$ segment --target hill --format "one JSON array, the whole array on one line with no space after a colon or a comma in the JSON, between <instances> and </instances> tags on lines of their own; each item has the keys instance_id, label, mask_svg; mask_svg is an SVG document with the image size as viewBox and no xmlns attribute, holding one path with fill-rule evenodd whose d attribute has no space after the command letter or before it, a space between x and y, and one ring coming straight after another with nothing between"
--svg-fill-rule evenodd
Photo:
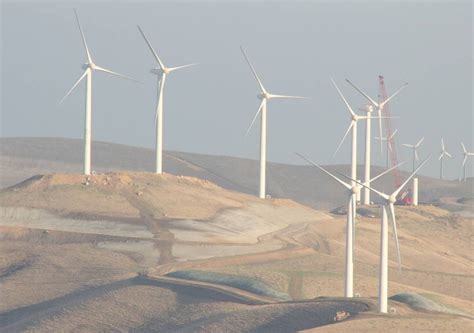
<instances>
[{"instance_id":1,"label":"hill","mask_svg":"<svg viewBox=\"0 0 474 333\"><path fill-rule=\"evenodd\" d=\"M0 138L0 187L7 187L13 185L37 174L62 173L80 173L82 169L82 140L51 138ZM254 195L258 192L258 163L254 160L224 156L214 156L170 151L164 153L164 169L166 173L195 177L210 181L226 189ZM267 192L273 197L288 198L316 209L330 210L346 203L346 194L344 190L334 185L328 177L313 167L305 165L299 166L274 163L268 163L267 178ZM93 168L98 172L121 171L153 171L153 150L102 142L94 142L92 149ZM468 182L444 181L427 177L420 177L420 200L426 202L434 202L444 197L469 198L473 197L473 183L471 178ZM373 185L383 189L392 189L392 177L382 177ZM329 170L338 170L347 174L349 170L348 166L327 166ZM383 169L374 166L373 174L379 174ZM358 170L362 175L362 166ZM402 176L408 176L403 171Z\"/></svg>"},{"instance_id":2,"label":"hill","mask_svg":"<svg viewBox=\"0 0 474 333\"><path fill-rule=\"evenodd\" d=\"M381 316L376 313L379 228L378 208L368 208L376 218L361 217L357 223L355 255L355 291L363 297L351 300L341 298L343 289L345 218L315 210L289 199L258 200L255 196L228 190L205 179L167 174L159 175L143 172L109 172L88 176L62 173L39 175L0 191L0 275L2 299L0 306L0 330L13 332L31 329L41 332L62 331L141 331L290 332L312 329L335 323L334 328L344 329L349 325L357 332L386 330L396 332L402 327L418 330L431 326L438 330L473 331L473 286L472 220L435 206L397 207L403 271L398 272L392 243L390 247L390 295L410 292L421 295L441 305L435 309L450 309L449 313L439 314L435 310L417 309L398 300L391 300L390 305L397 313ZM336 318L350 318L337 324Z\"/></svg>"}]
</instances>

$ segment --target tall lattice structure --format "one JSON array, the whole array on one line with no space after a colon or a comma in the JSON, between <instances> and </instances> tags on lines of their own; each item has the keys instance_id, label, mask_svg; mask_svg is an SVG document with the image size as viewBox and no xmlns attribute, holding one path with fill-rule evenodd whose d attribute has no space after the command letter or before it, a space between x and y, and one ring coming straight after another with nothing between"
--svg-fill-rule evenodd
<instances>
[{"instance_id":1,"label":"tall lattice structure","mask_svg":"<svg viewBox=\"0 0 474 333\"><path fill-rule=\"evenodd\" d=\"M392 132L393 134L390 107L388 102L384 107L383 111L386 118L384 118L385 133L385 137L390 141L389 143L393 149L391 151L387 151L390 157L390 163L389 168L398 164L398 160L396 148L395 138L392 138ZM388 97L387 94L384 82L384 77L381 75L379 75L379 91L378 98L379 102L383 101ZM393 172L393 177L394 187L398 188L402 183L400 172L397 167Z\"/></svg>"}]
</instances>

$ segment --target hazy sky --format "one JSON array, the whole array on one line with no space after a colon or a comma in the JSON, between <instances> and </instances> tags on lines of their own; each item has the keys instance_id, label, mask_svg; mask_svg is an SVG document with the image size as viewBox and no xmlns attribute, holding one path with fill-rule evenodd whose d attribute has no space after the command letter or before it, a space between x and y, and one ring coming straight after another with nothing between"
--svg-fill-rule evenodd
<instances>
[{"instance_id":1,"label":"hazy sky","mask_svg":"<svg viewBox=\"0 0 474 333\"><path fill-rule=\"evenodd\" d=\"M398 143L413 143L425 136L420 155L435 153L436 161L431 162L424 173L437 176L441 135L454 158L445 166L448 177L458 177L461 169L461 139L473 150L472 59L472 1L416 2L359 1L213 2L183 1L177 2L99 1L87 2L2 1L2 30L1 60L2 68L1 136L37 136L83 138L85 82L60 106L58 102L81 74L81 65L86 59L73 11L77 8L94 61L99 65L140 79L145 84L137 84L101 73L95 74L93 84L93 139L146 147L154 147L154 116L156 100L156 78L148 70L156 65L135 25L140 24L165 63L172 67L198 61L199 66L172 73L167 81L165 96L165 149L201 153L258 158L259 123L246 138L244 133L258 106L258 87L239 49L243 44L268 90L275 93L309 96L310 100L270 101L268 116L268 157L271 161L301 164L293 152L302 151L321 163L349 163L350 141L346 143L334 159L333 153L349 122L349 114L328 79L333 76L355 109L365 104L365 100L343 81L347 77L376 98L378 91L378 75L383 73L389 94L406 81L410 84L391 104L392 115L401 117L393 121L399 130ZM359 125L359 163L363 162L364 125ZM409 159L406 168L411 166L411 152L398 146L400 159ZM380 153L374 148L374 161L382 164Z\"/></svg>"}]
</instances>

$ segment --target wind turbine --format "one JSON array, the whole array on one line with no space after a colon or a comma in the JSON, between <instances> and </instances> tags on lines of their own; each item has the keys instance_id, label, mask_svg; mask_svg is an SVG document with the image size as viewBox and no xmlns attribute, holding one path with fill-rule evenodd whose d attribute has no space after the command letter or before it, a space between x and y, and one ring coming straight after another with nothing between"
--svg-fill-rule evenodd
<instances>
[{"instance_id":1,"label":"wind turbine","mask_svg":"<svg viewBox=\"0 0 474 333\"><path fill-rule=\"evenodd\" d=\"M382 313L387 313L388 280L388 224L387 209L390 211L391 221L397 252L398 266L401 271L401 259L399 243L396 222L395 208L394 205L397 200L397 196L404 187L426 163L430 159L431 155L421 163L405 181L405 182L392 193L390 195L379 191L360 183L359 184L369 189L378 195L385 201L381 206L382 215L381 224L380 258L379 285L379 311Z\"/></svg>"},{"instance_id":2,"label":"wind turbine","mask_svg":"<svg viewBox=\"0 0 474 333\"><path fill-rule=\"evenodd\" d=\"M353 297L353 257L355 237L356 209L356 195L359 190L360 186L358 183L348 184L342 180L300 153L295 153L308 162L328 175L341 185L348 190L349 198L347 209L346 238L345 268L345 280L344 297ZM398 167L403 163L402 163L384 171L369 181L374 181L379 178Z\"/></svg>"},{"instance_id":3,"label":"wind turbine","mask_svg":"<svg viewBox=\"0 0 474 333\"><path fill-rule=\"evenodd\" d=\"M351 116L351 121L349 126L338 146L334 154L336 155L343 143L349 132L352 128L352 139L351 160L351 178L356 180L357 176L357 122L360 120L366 119L371 116L360 116L355 113L349 104L337 85L333 79L331 79L333 84L341 98L344 102ZM356 185L353 181L351 185Z\"/></svg>"},{"instance_id":4,"label":"wind turbine","mask_svg":"<svg viewBox=\"0 0 474 333\"><path fill-rule=\"evenodd\" d=\"M61 100L60 104L67 98L81 81L86 77L86 94L85 117L84 144L84 160L83 173L86 175L90 175L91 171L91 129L92 107L92 75L94 71L100 71L134 81L140 82L129 77L112 71L99 66L94 63L90 52L87 45L86 41L79 19L76 9L74 11L76 19L81 35L87 58L87 62L82 65L83 73Z\"/></svg>"},{"instance_id":5,"label":"wind turbine","mask_svg":"<svg viewBox=\"0 0 474 333\"><path fill-rule=\"evenodd\" d=\"M446 156L448 156L450 158L452 158L452 156L445 148L444 140L445 139L441 138L441 153L439 157L440 165L440 179L443 179L443 161L445 157Z\"/></svg>"},{"instance_id":6,"label":"wind turbine","mask_svg":"<svg viewBox=\"0 0 474 333\"><path fill-rule=\"evenodd\" d=\"M401 87L390 96L383 101L381 102L377 102L360 89L348 79L345 80L350 84L350 85L367 99L370 103L372 105L375 107L378 113L379 131L379 137L383 137L382 124L382 113L385 105L392 99L402 91L408 84L409 83L404 83ZM382 154L383 152L383 146L381 141L380 143L380 148Z\"/></svg>"},{"instance_id":7,"label":"wind turbine","mask_svg":"<svg viewBox=\"0 0 474 333\"><path fill-rule=\"evenodd\" d=\"M307 97L295 96L282 95L272 94L267 91L264 87L252 64L245 51L242 45L240 48L256 79L260 88L261 92L258 96L261 102L257 111L254 116L252 121L246 132L246 136L248 134L259 114L261 114L261 126L260 149L260 171L259 194L259 198L265 199L266 195L266 138L267 106L267 102L272 99L307 99Z\"/></svg>"},{"instance_id":8,"label":"wind turbine","mask_svg":"<svg viewBox=\"0 0 474 333\"><path fill-rule=\"evenodd\" d=\"M396 129L391 135L389 138L384 137L380 138L381 137L375 137L376 140L385 141L387 146L386 159L386 167L390 166L389 165L389 155L393 150L392 146L393 144L393 140L395 136L398 131L398 129ZM367 188L366 190L368 190Z\"/></svg>"},{"instance_id":9,"label":"wind turbine","mask_svg":"<svg viewBox=\"0 0 474 333\"><path fill-rule=\"evenodd\" d=\"M463 151L463 160L462 164L463 168L463 179L465 182L466 178L466 163L469 156L474 156L474 153L472 152L468 152L463 142L461 142L461 144Z\"/></svg>"},{"instance_id":10,"label":"wind turbine","mask_svg":"<svg viewBox=\"0 0 474 333\"><path fill-rule=\"evenodd\" d=\"M160 174L162 173L162 162L163 140L163 95L166 78L173 71L196 65L195 63L191 64L184 65L176 67L166 67L158 55L145 35L141 27L137 25L137 27L158 64L158 67L155 67L150 70L151 73L157 76L158 84L158 95L155 119L156 130L155 155L155 173Z\"/></svg>"},{"instance_id":11,"label":"wind turbine","mask_svg":"<svg viewBox=\"0 0 474 333\"><path fill-rule=\"evenodd\" d=\"M424 140L424 137L422 137L415 145L405 144L401 144L404 146L412 149L413 151L413 171L415 170L416 166L416 161L420 159L419 158L418 155L417 150L421 144Z\"/></svg>"}]
</instances>

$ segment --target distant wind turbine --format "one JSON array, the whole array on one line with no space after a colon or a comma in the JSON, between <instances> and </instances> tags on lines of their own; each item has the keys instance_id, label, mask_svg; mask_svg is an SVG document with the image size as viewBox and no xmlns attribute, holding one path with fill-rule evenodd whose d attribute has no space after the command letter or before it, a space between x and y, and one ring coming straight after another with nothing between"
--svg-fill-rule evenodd
<instances>
[{"instance_id":1,"label":"distant wind turbine","mask_svg":"<svg viewBox=\"0 0 474 333\"><path fill-rule=\"evenodd\" d=\"M404 146L412 149L413 153L413 171L415 170L416 166L416 161L420 160L418 155L417 150L420 146L423 141L424 141L424 137L423 136L415 145L407 144L401 144Z\"/></svg>"},{"instance_id":2,"label":"distant wind turbine","mask_svg":"<svg viewBox=\"0 0 474 333\"><path fill-rule=\"evenodd\" d=\"M163 140L163 95L166 78L170 73L176 70L196 65L195 63L191 64L184 65L176 67L166 67L158 55L145 35L141 27L137 25L137 27L158 64L158 67L153 68L149 71L153 74L157 75L158 83L158 96L155 119L156 130L155 155L155 173L160 174L162 173L162 162Z\"/></svg>"},{"instance_id":3,"label":"distant wind turbine","mask_svg":"<svg viewBox=\"0 0 474 333\"><path fill-rule=\"evenodd\" d=\"M386 194L366 185L359 183L361 185L368 188L379 196L384 200L384 204L381 207L382 211L381 228L380 255L379 287L379 311L382 313L387 313L388 293L388 221L387 210L390 211L392 226L397 252L398 266L401 271L401 258L396 221L395 208L394 204L397 200L397 197L400 192L406 185L426 163L431 157L427 157L413 172L405 181L405 182L392 193L390 194ZM350 179L347 175L346 178Z\"/></svg>"},{"instance_id":4,"label":"distant wind turbine","mask_svg":"<svg viewBox=\"0 0 474 333\"><path fill-rule=\"evenodd\" d=\"M354 181L354 185L348 184L336 176L317 164L307 157L299 153L295 153L299 156L332 178L341 185L348 190L349 199L347 209L346 238L345 268L344 297L353 297L353 257L355 238L355 226L357 214L356 213L356 194L359 192L360 185ZM369 183L381 177L401 165L402 163L384 171L369 181Z\"/></svg>"},{"instance_id":5,"label":"distant wind turbine","mask_svg":"<svg viewBox=\"0 0 474 333\"><path fill-rule=\"evenodd\" d=\"M452 156L445 148L444 140L445 139L441 138L441 153L439 157L440 165L440 179L443 179L443 161L445 157L446 156L448 156L450 158L452 158Z\"/></svg>"},{"instance_id":6,"label":"distant wind turbine","mask_svg":"<svg viewBox=\"0 0 474 333\"><path fill-rule=\"evenodd\" d=\"M86 41L79 19L76 9L74 10L76 19L81 35L87 58L87 62L81 66L85 70L72 87L61 100L60 104L65 100L82 80L86 77L86 94L85 117L84 144L84 160L83 173L86 175L90 175L91 171L91 129L92 107L92 74L95 70L104 72L127 79L137 82L138 81L126 76L98 66L93 61L89 50Z\"/></svg>"},{"instance_id":7,"label":"distant wind turbine","mask_svg":"<svg viewBox=\"0 0 474 333\"><path fill-rule=\"evenodd\" d=\"M393 150L393 146L392 148L394 138L398 131L398 129L396 129L391 135L389 138L384 137L380 138L381 137L375 137L376 140L385 141L386 143L387 148L386 155L386 165L388 168L389 164L389 158L390 154Z\"/></svg>"},{"instance_id":8,"label":"distant wind turbine","mask_svg":"<svg viewBox=\"0 0 474 333\"><path fill-rule=\"evenodd\" d=\"M468 152L463 142L461 142L461 144L463 151L463 160L462 164L463 168L463 179L465 182L466 178L466 163L469 156L474 156L474 153L472 152Z\"/></svg>"},{"instance_id":9,"label":"distant wind turbine","mask_svg":"<svg viewBox=\"0 0 474 333\"><path fill-rule=\"evenodd\" d=\"M383 137L382 122L382 113L385 105L392 99L402 91L408 84L409 83L404 83L401 87L390 96L383 101L381 102L377 102L369 96L363 91L350 81L351 80L346 79L346 80L349 84L369 101L376 109L378 113L379 131L379 137ZM380 150L382 154L383 152L383 146L381 141L380 143Z\"/></svg>"},{"instance_id":10,"label":"distant wind turbine","mask_svg":"<svg viewBox=\"0 0 474 333\"><path fill-rule=\"evenodd\" d=\"M258 96L261 102L257 111L254 116L252 121L246 132L246 136L247 135L255 122L259 114L261 114L261 126L260 149L260 172L259 193L259 197L263 199L266 197L266 134L267 102L272 99L307 99L307 97L295 96L282 95L272 94L267 91L264 87L252 64L245 51L241 45L241 50L255 77L260 88L261 92Z\"/></svg>"}]
</instances>

